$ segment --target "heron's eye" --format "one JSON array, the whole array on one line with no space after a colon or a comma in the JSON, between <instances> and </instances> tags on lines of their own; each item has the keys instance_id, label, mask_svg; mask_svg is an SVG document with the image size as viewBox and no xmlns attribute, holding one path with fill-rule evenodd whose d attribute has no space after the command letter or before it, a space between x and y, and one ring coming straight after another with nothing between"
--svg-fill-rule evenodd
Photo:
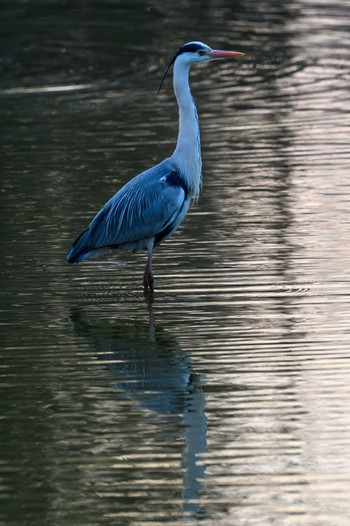
<instances>
[{"instance_id":1,"label":"heron's eye","mask_svg":"<svg viewBox=\"0 0 350 526\"><path fill-rule=\"evenodd\" d=\"M206 51L202 50L199 50L197 51L198 55L202 56L206 54Z\"/></svg>"}]
</instances>

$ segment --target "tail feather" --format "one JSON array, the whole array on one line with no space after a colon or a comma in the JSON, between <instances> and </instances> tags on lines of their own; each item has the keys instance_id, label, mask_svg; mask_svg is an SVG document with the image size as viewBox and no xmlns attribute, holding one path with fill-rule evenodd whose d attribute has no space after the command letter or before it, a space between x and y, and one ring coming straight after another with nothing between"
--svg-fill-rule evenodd
<instances>
[{"instance_id":1,"label":"tail feather","mask_svg":"<svg viewBox=\"0 0 350 526\"><path fill-rule=\"evenodd\" d=\"M81 260L86 258L88 253L91 252L91 247L89 247L89 233L86 229L74 242L70 248L67 253L67 259L68 263L74 264L78 264Z\"/></svg>"},{"instance_id":2,"label":"tail feather","mask_svg":"<svg viewBox=\"0 0 350 526\"><path fill-rule=\"evenodd\" d=\"M93 242L92 242L90 229L88 228L76 239L67 253L67 259L68 263L74 264L78 264L82 261L101 254L105 253L110 249L114 248L118 248L118 245L114 245L100 246L95 247Z\"/></svg>"}]
</instances>

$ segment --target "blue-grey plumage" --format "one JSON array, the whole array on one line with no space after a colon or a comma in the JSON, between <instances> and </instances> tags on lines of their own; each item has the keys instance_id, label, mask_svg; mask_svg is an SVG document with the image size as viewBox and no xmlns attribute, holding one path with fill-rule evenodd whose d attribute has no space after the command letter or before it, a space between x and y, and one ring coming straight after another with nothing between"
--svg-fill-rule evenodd
<instances>
[{"instance_id":1,"label":"blue-grey plumage","mask_svg":"<svg viewBox=\"0 0 350 526\"><path fill-rule=\"evenodd\" d=\"M245 54L237 52L214 50L200 42L190 42L179 49L170 64L162 80L173 64L174 68L173 84L179 108L179 130L177 144L172 156L132 179L111 198L98 213L87 228L75 241L67 254L68 263L77 263L111 249L118 249L129 251L148 250L148 256L144 279L144 288L153 292L152 256L154 248L169 237L178 227L186 215L191 199L198 197L201 183L201 159L199 125L196 109L191 93L188 80L190 66L195 63L214 60L219 58L241 56Z\"/></svg>"},{"instance_id":2,"label":"blue-grey plumage","mask_svg":"<svg viewBox=\"0 0 350 526\"><path fill-rule=\"evenodd\" d=\"M155 167L144 172L131 180L109 200L95 217L88 227L74 243L67 254L68 263L76 263L112 248L119 248L126 251L133 251L148 249L149 244L157 246L174 232L186 214L190 203L190 194L185 179L177 167L167 159Z\"/></svg>"}]
</instances>

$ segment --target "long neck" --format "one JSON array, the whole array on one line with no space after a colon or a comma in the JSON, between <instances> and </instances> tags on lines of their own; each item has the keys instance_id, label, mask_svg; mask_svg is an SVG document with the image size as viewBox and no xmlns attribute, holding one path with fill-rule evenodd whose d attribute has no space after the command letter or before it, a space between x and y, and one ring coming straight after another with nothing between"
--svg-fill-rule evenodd
<instances>
[{"instance_id":1,"label":"long neck","mask_svg":"<svg viewBox=\"0 0 350 526\"><path fill-rule=\"evenodd\" d=\"M189 65L176 61L174 66L173 85L179 108L179 128L177 144L173 156L189 186L192 197L198 197L201 183L201 159L200 136L198 117L194 101L191 94L189 83Z\"/></svg>"}]
</instances>

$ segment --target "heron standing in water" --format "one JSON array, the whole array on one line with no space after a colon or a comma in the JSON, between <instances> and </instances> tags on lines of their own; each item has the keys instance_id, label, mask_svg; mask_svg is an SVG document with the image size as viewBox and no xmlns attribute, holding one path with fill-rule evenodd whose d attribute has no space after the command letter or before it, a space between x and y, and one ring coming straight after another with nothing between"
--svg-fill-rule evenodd
<instances>
[{"instance_id":1,"label":"heron standing in water","mask_svg":"<svg viewBox=\"0 0 350 526\"><path fill-rule=\"evenodd\" d=\"M199 123L195 104L191 94L189 83L189 71L192 64L225 58L242 57L244 53L233 51L214 50L202 42L193 41L181 46L170 63L162 79L161 86L169 70L173 66L173 82L175 94L179 108L179 127L177 143L173 154L162 162L133 178L112 197L97 214L88 227L75 241L67 253L67 262L75 264L111 249L120 249L124 251L148 250L148 257L143 281L145 290L154 292L154 280L152 270L152 260L154 248L167 239L177 228L183 220L188 210L191 199L198 197L201 184L201 155Z\"/></svg>"}]
</instances>

